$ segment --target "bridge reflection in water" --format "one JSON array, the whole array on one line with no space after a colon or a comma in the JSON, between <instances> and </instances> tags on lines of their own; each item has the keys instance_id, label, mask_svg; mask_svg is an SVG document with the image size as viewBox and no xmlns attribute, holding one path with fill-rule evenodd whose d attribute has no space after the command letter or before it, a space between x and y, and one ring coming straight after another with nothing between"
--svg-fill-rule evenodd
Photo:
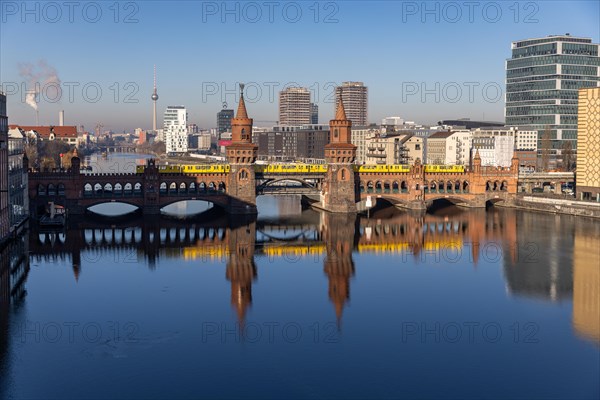
<instances>
[{"instance_id":1,"label":"bridge reflection in water","mask_svg":"<svg viewBox=\"0 0 600 400\"><path fill-rule=\"evenodd\" d=\"M118 250L131 262L144 262L153 269L161 258L185 259L198 266L205 262L221 262L226 265L225 278L231 283L231 303L242 326L252 301L252 286L259 273L256 262L262 259L284 264L291 260L308 259L321 262L328 281L328 295L339 322L351 295L351 279L356 275L354 255L364 253L395 253L398 264L409 262L427 267L434 265L471 265L476 269L481 262L502 262L508 295L541 298L552 302L573 298L573 323L576 330L584 337L600 341L599 279L597 250L600 245L600 228L596 225L565 223L574 230L566 235L560 223L552 233L533 214L501 209L458 211L453 215L441 215L405 212L392 208L376 211L370 218L318 212L309 210L299 215L273 219L235 218L212 210L200 220L178 220L155 217L103 225L92 221L71 221L72 225L62 233L32 232L28 238L32 262L70 258L75 279L86 273L81 270L86 261L97 260ZM573 254L560 253L559 248L574 248ZM535 243L530 240L538 235L539 240ZM589 232L590 225L596 232Z\"/></svg>"}]
</instances>

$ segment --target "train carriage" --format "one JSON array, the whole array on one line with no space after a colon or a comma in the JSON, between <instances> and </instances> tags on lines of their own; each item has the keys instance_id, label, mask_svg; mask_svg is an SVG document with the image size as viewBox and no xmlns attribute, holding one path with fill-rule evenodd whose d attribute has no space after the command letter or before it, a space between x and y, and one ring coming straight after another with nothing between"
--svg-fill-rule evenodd
<instances>
[{"instance_id":1,"label":"train carriage","mask_svg":"<svg viewBox=\"0 0 600 400\"><path fill-rule=\"evenodd\" d=\"M465 167L462 165L425 165L425 172L428 173L462 173L465 171Z\"/></svg>"}]
</instances>

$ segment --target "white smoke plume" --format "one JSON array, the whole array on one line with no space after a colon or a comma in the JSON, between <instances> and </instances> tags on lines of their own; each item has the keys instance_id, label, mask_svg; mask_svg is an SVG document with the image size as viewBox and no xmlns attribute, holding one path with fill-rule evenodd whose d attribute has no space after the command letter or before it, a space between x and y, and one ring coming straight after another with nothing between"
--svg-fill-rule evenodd
<instances>
[{"instance_id":1,"label":"white smoke plume","mask_svg":"<svg viewBox=\"0 0 600 400\"><path fill-rule=\"evenodd\" d=\"M59 99L62 94L61 91L61 81L55 68L51 66L44 60L39 60L37 64L27 63L19 63L19 75L26 80L29 88L26 92L25 102L35 110L38 111L38 105L37 98L40 90L59 91L52 94L53 99L55 94Z\"/></svg>"}]
</instances>

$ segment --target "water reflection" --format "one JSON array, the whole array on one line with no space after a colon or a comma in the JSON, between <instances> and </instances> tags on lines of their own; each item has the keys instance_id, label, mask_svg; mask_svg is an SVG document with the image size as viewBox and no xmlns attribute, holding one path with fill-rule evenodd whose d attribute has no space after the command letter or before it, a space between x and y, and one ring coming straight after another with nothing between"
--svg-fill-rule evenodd
<instances>
[{"instance_id":1,"label":"water reflection","mask_svg":"<svg viewBox=\"0 0 600 400\"><path fill-rule=\"evenodd\" d=\"M35 267L28 280L39 274L52 283L38 281L25 301L31 318L47 312L66 322L85 314L100 320L119 317L165 328L159 335L142 335L139 343L147 345L147 338L169 338L162 358L152 358L153 352L138 353L125 363L129 348L113 339L121 365L114 373L145 368L154 361L173 362L168 354L175 354L182 367L177 373L179 394L195 393L198 373L202 372L219 387L223 369L234 365L242 387L252 386L243 371L255 370L253 394L260 393L262 375L282 380L281 394L286 393L295 368L302 371L302 382L291 382L293 397L304 397L305 378L322 397L382 396L458 397L465 389L474 397L512 397L563 397L574 393L586 397L597 394L590 387L598 378L586 378L578 393L571 384L578 369L595 376L600 339L599 272L600 225L586 220L500 209L474 210L446 209L430 214L404 212L391 208L374 211L368 218L297 210L295 206L281 216L263 215L256 219L233 218L213 208L197 218L183 220L155 217L113 221L108 225L89 219L71 219L64 232L33 231L10 253L21 259L29 251L29 259ZM488 343L401 342L403 322L458 323L471 320L501 322L507 339L495 347ZM0 360L2 376L11 376L17 389L0 392L0 397L35 387L36 379L19 359L32 344L16 346L8 333L15 316L10 305L25 292L5 271L14 269L3 264ZM253 348L251 338L244 342L245 328L273 322L302 321L307 341L297 348L268 342ZM200 326L206 322L241 334L242 349L229 342L202 342ZM340 347L319 347L310 328L316 320L337 326ZM537 343L531 345L515 342L510 328L514 322L534 321L541 326ZM77 368L92 368L88 375L112 374L89 347L74 351ZM507 385L491 375L499 369L534 377ZM457 383L452 392L425 389L430 378L437 382L447 379ZM244 397L244 393L230 388L220 392L207 388L206 396ZM327 371L345 364L339 375L329 376L336 384L320 381ZM52 290L39 295L49 283L68 293L63 296ZM33 349L51 352L63 349L46 344ZM98 387L100 398L114 394L109 387ZM74 398L87 388L83 385L72 392ZM156 367L157 386L164 370ZM141 391L139 397L165 393ZM490 360L483 369L478 370L482 359ZM537 385L550 374L549 384ZM93 354L92 358L76 359L82 354ZM392 377L406 375L406 380L398 381ZM265 359L278 361L266 366Z\"/></svg>"},{"instance_id":2,"label":"water reflection","mask_svg":"<svg viewBox=\"0 0 600 400\"><path fill-rule=\"evenodd\" d=\"M435 214L409 213L390 208L375 213L368 218L315 212L310 210L277 218L268 217L255 220L233 218L212 209L195 219L182 220L146 217L127 221L118 221L105 226L93 221L74 221L64 232L40 232L30 235L30 247L33 262L62 260L70 256L75 280L80 278L82 253L87 260L100 259L104 255L121 249L133 262L146 262L149 268L156 268L160 258L204 261L219 260L226 262L226 278L231 284L231 302L242 324L252 300L252 284L258 274L255 257L279 258L284 262L304 258L322 258L324 272L328 279L328 294L339 321L350 298L350 280L355 274L354 254L396 254L400 263L412 262L423 266L471 264L476 269L481 260L502 263L508 294L554 301L574 299L574 326L589 333L583 336L598 337L598 324L591 323L598 314L598 249L600 241L597 224L574 224L559 218L541 219L538 215L499 209L458 211L454 208ZM573 296L573 276L577 279L577 296Z\"/></svg>"},{"instance_id":3,"label":"water reflection","mask_svg":"<svg viewBox=\"0 0 600 400\"><path fill-rule=\"evenodd\" d=\"M5 247L0 249L0 376L2 380L9 376L8 372L10 368L10 361L7 355L10 342L9 327L12 312L17 311L21 304L26 293L25 288L25 282L29 273L28 240L27 235L20 235L14 240L8 243ZM4 398L3 391L3 385L0 383L0 398Z\"/></svg>"},{"instance_id":4,"label":"water reflection","mask_svg":"<svg viewBox=\"0 0 600 400\"><path fill-rule=\"evenodd\" d=\"M575 232L573 253L574 257L573 262L573 324L577 333L586 338L588 338L600 343L600 243L600 227L596 226L596 230L591 232L580 225L575 227Z\"/></svg>"}]
</instances>

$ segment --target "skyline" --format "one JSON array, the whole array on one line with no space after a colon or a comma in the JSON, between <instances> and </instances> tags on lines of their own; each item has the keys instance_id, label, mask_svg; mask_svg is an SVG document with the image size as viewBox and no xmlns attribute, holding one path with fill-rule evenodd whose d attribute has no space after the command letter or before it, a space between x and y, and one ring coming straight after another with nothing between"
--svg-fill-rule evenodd
<instances>
[{"instance_id":1,"label":"skyline","mask_svg":"<svg viewBox=\"0 0 600 400\"><path fill-rule=\"evenodd\" d=\"M220 15L220 2L175 2L164 8L164 2L135 3L123 2L117 16L109 4L95 3L101 10L101 18L94 24L81 13L73 12L71 24L66 8L57 22L52 23L52 10L40 5L31 15L9 8L3 3L0 30L0 80L8 96L9 124L32 125L37 113L24 102L31 82L18 71L28 64L33 65L33 75L40 75L40 60L47 64L46 78L53 68L63 91L62 99L54 103L42 98L38 104L40 124L58 124L58 112L64 109L66 125L83 124L89 132L100 121L108 131L151 129L152 122L153 64L157 70L159 128L167 105L185 105L189 112L189 121L205 128L216 127L216 115L224 101L232 106L237 104L238 82L246 83L245 97L256 126L271 126L278 118L278 93L289 82L311 89L311 100L319 105L319 123L326 123L334 114L334 86L346 81L362 81L369 89L369 122L378 123L385 116L397 116L420 123L433 124L442 119L465 118L504 121L505 60L510 57L510 43L522 39L569 33L573 36L588 37L598 44L597 17L600 7L597 2L525 2L513 3L475 2L488 11L486 15L477 6L471 16L463 3L427 3L433 14L419 9L421 2L375 2L368 7L354 2L320 2L317 24L314 3L278 2L289 11L298 5L303 12L299 21L274 11L270 22L266 12L254 24L247 4L263 5L260 3L228 3L233 11L238 4L239 13ZM462 14L455 24L448 4L460 5ZM395 24L404 41L389 33L389 24ZM492 13L497 5L502 12L496 23ZM381 24L365 26L362 22L378 18ZM181 24L160 25L177 16ZM94 90L99 87L103 94L94 102ZM66 98L68 85L73 88L72 98ZM90 95L87 101L82 89L86 84ZM519 4L519 13L510 7ZM569 15L561 14L568 5ZM64 43L63 37L70 37L70 43ZM138 22L124 23L135 18ZM113 58L103 57L110 52Z\"/></svg>"}]
</instances>

